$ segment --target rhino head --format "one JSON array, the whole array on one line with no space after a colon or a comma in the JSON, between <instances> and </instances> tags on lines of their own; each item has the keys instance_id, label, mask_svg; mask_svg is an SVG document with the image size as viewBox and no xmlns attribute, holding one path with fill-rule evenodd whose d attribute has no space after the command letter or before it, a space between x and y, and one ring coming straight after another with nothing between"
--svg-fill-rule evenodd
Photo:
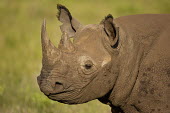
<instances>
[{"instance_id":1,"label":"rhino head","mask_svg":"<svg viewBox=\"0 0 170 113\"><path fill-rule=\"evenodd\" d=\"M53 100L68 104L77 104L87 102L91 100L100 98L108 94L112 89L114 85L119 71L116 59L119 53L117 49L118 43L117 29L113 23L113 16L109 15L103 19L101 23L97 25L98 24L82 25L74 18L66 7L61 5L57 5L59 12L58 17L59 21L63 23L60 27L62 34L60 42L58 48L54 46L47 36L46 28L46 24L45 19L42 25L41 35L42 49L43 58L42 59L42 67L41 72L37 79L40 89L47 97ZM69 39L73 37L73 42Z\"/></svg>"}]
</instances>

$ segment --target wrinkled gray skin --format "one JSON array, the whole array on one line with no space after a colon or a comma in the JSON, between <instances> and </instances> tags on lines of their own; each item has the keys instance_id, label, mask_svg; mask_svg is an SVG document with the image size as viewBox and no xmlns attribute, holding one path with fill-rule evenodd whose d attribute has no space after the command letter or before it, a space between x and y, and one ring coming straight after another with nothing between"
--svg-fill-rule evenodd
<instances>
[{"instance_id":1,"label":"wrinkled gray skin","mask_svg":"<svg viewBox=\"0 0 170 113\"><path fill-rule=\"evenodd\" d=\"M58 15L58 19L64 24L60 27L63 34L59 46L57 48L52 44L47 36L45 22L43 22L41 35L42 43L42 49L43 57L41 74L37 78L40 89L50 99L68 104L81 104L95 99L99 99L103 103L110 105L112 109L112 113L170 113L170 78L170 23L170 15L166 14L149 14L120 17L116 19L109 15L98 24L83 25L73 18L67 8L61 5L58 5L59 14ZM73 37L73 43L69 40Z\"/></svg>"}]
</instances>

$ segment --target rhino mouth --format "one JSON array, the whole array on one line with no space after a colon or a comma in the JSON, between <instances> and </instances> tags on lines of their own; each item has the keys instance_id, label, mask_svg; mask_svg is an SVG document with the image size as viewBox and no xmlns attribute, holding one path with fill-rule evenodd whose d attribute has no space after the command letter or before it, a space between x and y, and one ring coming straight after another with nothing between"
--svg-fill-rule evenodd
<instances>
[{"instance_id":1,"label":"rhino mouth","mask_svg":"<svg viewBox=\"0 0 170 113\"><path fill-rule=\"evenodd\" d=\"M70 91L65 91L57 93L51 93L48 95L46 95L49 99L63 103L68 104L75 104L78 103L74 101L78 99L78 97L77 99L78 94L76 95L73 90L68 90Z\"/></svg>"},{"instance_id":2,"label":"rhino mouth","mask_svg":"<svg viewBox=\"0 0 170 113\"><path fill-rule=\"evenodd\" d=\"M55 93L51 93L48 95L46 95L47 97L53 100L57 100L56 101L63 99L62 98L69 96L67 95L73 95L71 94L75 91L71 90L66 90L68 91L63 91Z\"/></svg>"},{"instance_id":3,"label":"rhino mouth","mask_svg":"<svg viewBox=\"0 0 170 113\"><path fill-rule=\"evenodd\" d=\"M69 91L64 91L66 92L56 93L50 94L48 97L49 99L60 102L66 104L76 104L80 103L79 100L80 99L79 94L70 93Z\"/></svg>"},{"instance_id":4,"label":"rhino mouth","mask_svg":"<svg viewBox=\"0 0 170 113\"><path fill-rule=\"evenodd\" d=\"M46 96L51 97L61 94L71 92L72 90L68 91L64 91L55 93L51 93L48 95Z\"/></svg>"}]
</instances>

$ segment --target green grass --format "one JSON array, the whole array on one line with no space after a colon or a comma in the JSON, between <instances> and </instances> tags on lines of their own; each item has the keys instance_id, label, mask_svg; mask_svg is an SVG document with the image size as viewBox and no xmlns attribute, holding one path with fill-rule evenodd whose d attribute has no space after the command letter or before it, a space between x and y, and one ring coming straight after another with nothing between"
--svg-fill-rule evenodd
<instances>
[{"instance_id":1,"label":"green grass","mask_svg":"<svg viewBox=\"0 0 170 113\"><path fill-rule=\"evenodd\" d=\"M136 14L149 13L170 13L170 1L168 0L149 0L106 0L87 0L23 0L1 0L0 3L0 113L99 113L109 113L111 109L107 106L102 104L96 100L91 102L80 105L67 105L63 104L50 100L42 94L39 90L36 80L36 78L40 71L41 67L41 55L40 32L40 28L43 18L46 18L47 22L47 27L49 36L54 44L57 45L61 35L59 28L60 22L58 22L55 16L56 14L56 4L58 3L65 4L70 10L73 15L84 24L93 23L99 23L107 14L111 13L115 18L121 16Z\"/></svg>"}]
</instances>

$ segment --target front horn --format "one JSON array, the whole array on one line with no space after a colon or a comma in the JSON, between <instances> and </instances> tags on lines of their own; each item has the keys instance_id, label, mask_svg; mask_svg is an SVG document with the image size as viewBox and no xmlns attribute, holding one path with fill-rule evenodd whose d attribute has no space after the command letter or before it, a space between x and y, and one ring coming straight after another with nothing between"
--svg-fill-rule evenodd
<instances>
[{"instance_id":1,"label":"front horn","mask_svg":"<svg viewBox=\"0 0 170 113\"><path fill-rule=\"evenodd\" d=\"M54 58L52 57L56 58L56 55L59 56L59 50L54 46L50 40L47 35L46 28L46 20L44 19L42 24L41 33L41 38L42 48L43 62L45 60L49 60Z\"/></svg>"}]
</instances>

